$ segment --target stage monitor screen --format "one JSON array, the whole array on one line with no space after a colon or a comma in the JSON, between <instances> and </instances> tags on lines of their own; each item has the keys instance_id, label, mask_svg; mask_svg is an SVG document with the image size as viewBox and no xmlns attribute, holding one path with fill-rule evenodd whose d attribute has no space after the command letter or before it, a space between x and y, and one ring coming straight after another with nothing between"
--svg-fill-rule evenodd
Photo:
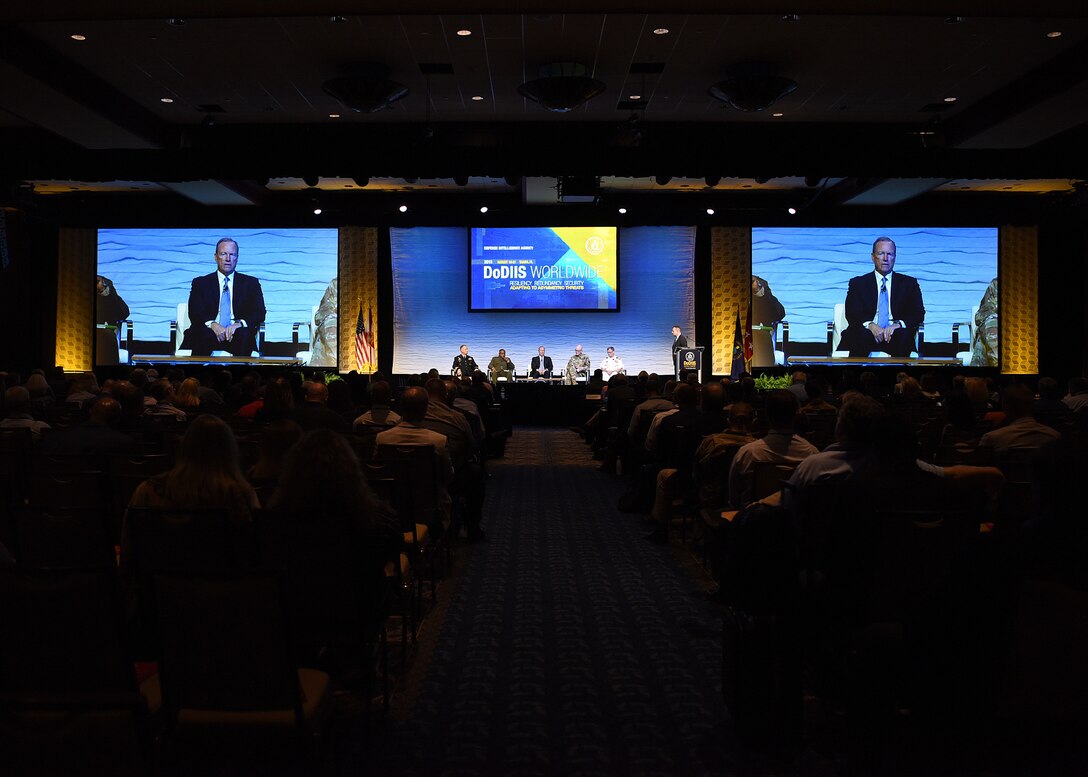
<instances>
[{"instance_id":1,"label":"stage monitor screen","mask_svg":"<svg viewBox=\"0 0 1088 777\"><path fill-rule=\"evenodd\" d=\"M199 358L253 361L273 359L300 362L312 366L335 367L337 363L338 277L338 229L115 229L99 229L96 284L97 364L127 363L135 356L155 356L164 361ZM117 341L117 322L132 320L135 353L126 353L126 338L122 337L117 351L109 345L110 337ZM221 288L223 277L231 278L225 293ZM177 321L176 334L171 335L171 323ZM297 323L298 343L293 342Z\"/></svg>"},{"instance_id":2,"label":"stage monitor screen","mask_svg":"<svg viewBox=\"0 0 1088 777\"><path fill-rule=\"evenodd\" d=\"M618 311L617 232L616 227L532 227L498 228L487 227L470 229L469 310L475 311Z\"/></svg>"},{"instance_id":3,"label":"stage monitor screen","mask_svg":"<svg viewBox=\"0 0 1088 777\"><path fill-rule=\"evenodd\" d=\"M860 360L882 358L946 360L953 365L998 367L998 228L819 228L801 228L753 228L752 233L752 322L755 366L763 366L772 359L800 361L813 356ZM789 354L782 346L782 320L789 323ZM830 353L827 344L829 322L832 326Z\"/></svg>"}]
</instances>

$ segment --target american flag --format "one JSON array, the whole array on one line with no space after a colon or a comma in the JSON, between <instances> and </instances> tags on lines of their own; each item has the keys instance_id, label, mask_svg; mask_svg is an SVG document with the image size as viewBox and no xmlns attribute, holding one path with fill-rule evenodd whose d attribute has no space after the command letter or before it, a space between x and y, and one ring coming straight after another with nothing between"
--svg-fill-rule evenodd
<instances>
[{"instance_id":1,"label":"american flag","mask_svg":"<svg viewBox=\"0 0 1088 777\"><path fill-rule=\"evenodd\" d=\"M362 306L360 305L356 328L355 347L355 354L358 372L374 372L374 352L373 331L372 308L368 308L367 320L363 318Z\"/></svg>"}]
</instances>

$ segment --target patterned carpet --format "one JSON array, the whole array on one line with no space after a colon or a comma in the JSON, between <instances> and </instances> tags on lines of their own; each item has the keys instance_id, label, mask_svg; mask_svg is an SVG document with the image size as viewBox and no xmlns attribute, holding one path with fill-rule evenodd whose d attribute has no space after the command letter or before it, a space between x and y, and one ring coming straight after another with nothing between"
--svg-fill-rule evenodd
<instances>
[{"instance_id":1,"label":"patterned carpet","mask_svg":"<svg viewBox=\"0 0 1088 777\"><path fill-rule=\"evenodd\" d=\"M735 741L720 694L720 611L701 596L708 582L695 580L678 559L689 550L647 544L641 517L619 513L614 506L622 483L618 477L598 472L586 445L570 430L518 429L507 447L505 459L490 462L484 525L489 542L461 548L455 578L444 582L438 604L425 625L412 671L398 689L391 718L370 739L363 761L380 773L414 775L768 774L768 765L745 753Z\"/></svg>"}]
</instances>

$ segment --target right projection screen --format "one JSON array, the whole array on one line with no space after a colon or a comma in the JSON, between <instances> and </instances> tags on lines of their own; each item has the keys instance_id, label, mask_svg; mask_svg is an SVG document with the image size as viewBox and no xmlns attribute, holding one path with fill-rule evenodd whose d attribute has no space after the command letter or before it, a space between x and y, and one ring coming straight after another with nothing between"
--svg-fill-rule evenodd
<instances>
[{"instance_id":1,"label":"right projection screen","mask_svg":"<svg viewBox=\"0 0 1088 777\"><path fill-rule=\"evenodd\" d=\"M752 273L755 285L766 287L762 296L753 298L753 324L771 324L760 317L789 321L790 342L798 343L826 341L828 321L834 321L837 305L845 306L850 280L874 272L873 245L879 237L894 241L895 261L892 273L894 287L896 274L909 277L899 284L902 291L913 277L917 282L924 307L924 342L950 343L954 324L971 323L959 329L965 365L996 367L999 361L998 312L998 231L997 227L756 228L752 229ZM843 355L840 342L834 342L833 355Z\"/></svg>"}]
</instances>

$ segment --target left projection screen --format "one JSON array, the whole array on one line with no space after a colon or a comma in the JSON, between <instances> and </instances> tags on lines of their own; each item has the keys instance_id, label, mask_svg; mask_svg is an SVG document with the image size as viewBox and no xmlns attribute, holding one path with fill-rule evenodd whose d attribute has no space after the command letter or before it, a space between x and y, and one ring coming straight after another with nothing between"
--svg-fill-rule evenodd
<instances>
[{"instance_id":1,"label":"left projection screen","mask_svg":"<svg viewBox=\"0 0 1088 777\"><path fill-rule=\"evenodd\" d=\"M299 355L291 351L293 324L300 323L300 355L310 366L335 367L338 308L338 229L257 229L203 228L199 229L99 229L96 294L96 323L112 324L123 317L132 320L136 340L160 344L154 351L167 355L186 355L178 342L170 337L171 322L187 317L189 305L196 305L203 315L214 316L222 301L218 291L216 245L224 237L236 242L237 251L232 309L232 320L255 324L262 316L265 326L261 355ZM209 293L214 295L213 313L206 313ZM104 363L100 348L97 362ZM250 351L245 357L258 358Z\"/></svg>"}]
</instances>

